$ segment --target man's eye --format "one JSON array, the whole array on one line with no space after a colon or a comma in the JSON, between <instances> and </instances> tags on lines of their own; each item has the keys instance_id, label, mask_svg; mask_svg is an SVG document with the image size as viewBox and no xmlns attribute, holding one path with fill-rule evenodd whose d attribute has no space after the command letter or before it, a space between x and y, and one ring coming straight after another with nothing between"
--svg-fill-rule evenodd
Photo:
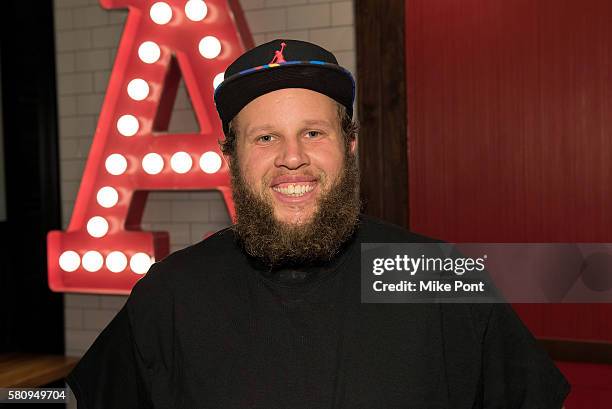
<instances>
[{"instance_id":1,"label":"man's eye","mask_svg":"<svg viewBox=\"0 0 612 409\"><path fill-rule=\"evenodd\" d=\"M315 138L321 135L321 132L317 131L308 131L307 134L308 137L311 138Z\"/></svg>"},{"instance_id":2,"label":"man's eye","mask_svg":"<svg viewBox=\"0 0 612 409\"><path fill-rule=\"evenodd\" d=\"M257 140L261 142L271 142L273 138L271 135L264 135L257 138Z\"/></svg>"}]
</instances>

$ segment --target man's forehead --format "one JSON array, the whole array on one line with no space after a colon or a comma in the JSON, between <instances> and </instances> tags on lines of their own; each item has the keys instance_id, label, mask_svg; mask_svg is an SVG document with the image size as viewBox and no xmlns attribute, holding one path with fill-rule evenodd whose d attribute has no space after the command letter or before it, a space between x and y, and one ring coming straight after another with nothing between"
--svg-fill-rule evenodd
<instances>
[{"instance_id":1,"label":"man's forehead","mask_svg":"<svg viewBox=\"0 0 612 409\"><path fill-rule=\"evenodd\" d=\"M231 121L231 126L236 132L239 128L241 133L249 134L258 131L268 131L289 125L293 127L300 127L319 126L329 128L340 126L340 118L344 108L340 103L325 95L311 90L299 88L289 88L270 92L259 97L247 104ZM298 102L297 107L299 114L286 115L284 111L288 104L295 106L292 101L307 101L303 107Z\"/></svg>"}]
</instances>

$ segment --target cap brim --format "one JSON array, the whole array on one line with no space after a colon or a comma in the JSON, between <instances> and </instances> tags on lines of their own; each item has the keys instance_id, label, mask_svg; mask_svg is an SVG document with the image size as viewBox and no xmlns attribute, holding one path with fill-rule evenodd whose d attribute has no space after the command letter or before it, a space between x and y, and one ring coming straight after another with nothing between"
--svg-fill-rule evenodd
<instances>
[{"instance_id":1,"label":"cap brim","mask_svg":"<svg viewBox=\"0 0 612 409\"><path fill-rule=\"evenodd\" d=\"M260 96L273 91L286 88L304 88L324 94L344 105L347 109L347 113L352 117L352 106L355 95L355 82L349 71L337 65L318 62L288 62L257 67L238 73L224 80L215 91L215 102L221 119L224 125L231 120L251 101Z\"/></svg>"}]
</instances>

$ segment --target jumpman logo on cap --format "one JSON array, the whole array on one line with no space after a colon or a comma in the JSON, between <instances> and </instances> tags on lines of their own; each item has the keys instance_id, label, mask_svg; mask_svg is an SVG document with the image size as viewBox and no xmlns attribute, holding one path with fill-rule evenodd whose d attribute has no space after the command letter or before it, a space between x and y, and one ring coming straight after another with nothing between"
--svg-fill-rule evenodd
<instances>
[{"instance_id":1,"label":"jumpman logo on cap","mask_svg":"<svg viewBox=\"0 0 612 409\"><path fill-rule=\"evenodd\" d=\"M287 43L283 42L281 44L281 49L274 52L275 54L274 58L272 60L269 64L277 63L286 62L286 61L283 55L284 47L285 49L286 44Z\"/></svg>"}]
</instances>

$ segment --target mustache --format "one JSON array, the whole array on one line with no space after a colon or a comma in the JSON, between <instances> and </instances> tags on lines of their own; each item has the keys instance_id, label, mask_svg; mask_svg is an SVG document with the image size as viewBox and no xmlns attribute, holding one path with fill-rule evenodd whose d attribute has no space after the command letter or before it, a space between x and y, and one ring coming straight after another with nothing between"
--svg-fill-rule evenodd
<instances>
[{"instance_id":1,"label":"mustache","mask_svg":"<svg viewBox=\"0 0 612 409\"><path fill-rule=\"evenodd\" d=\"M263 186L273 186L282 183L316 182L320 182L326 179L326 175L324 171L320 171L316 172L307 170L300 171L288 171L275 172L275 174L265 177L263 181Z\"/></svg>"}]
</instances>

